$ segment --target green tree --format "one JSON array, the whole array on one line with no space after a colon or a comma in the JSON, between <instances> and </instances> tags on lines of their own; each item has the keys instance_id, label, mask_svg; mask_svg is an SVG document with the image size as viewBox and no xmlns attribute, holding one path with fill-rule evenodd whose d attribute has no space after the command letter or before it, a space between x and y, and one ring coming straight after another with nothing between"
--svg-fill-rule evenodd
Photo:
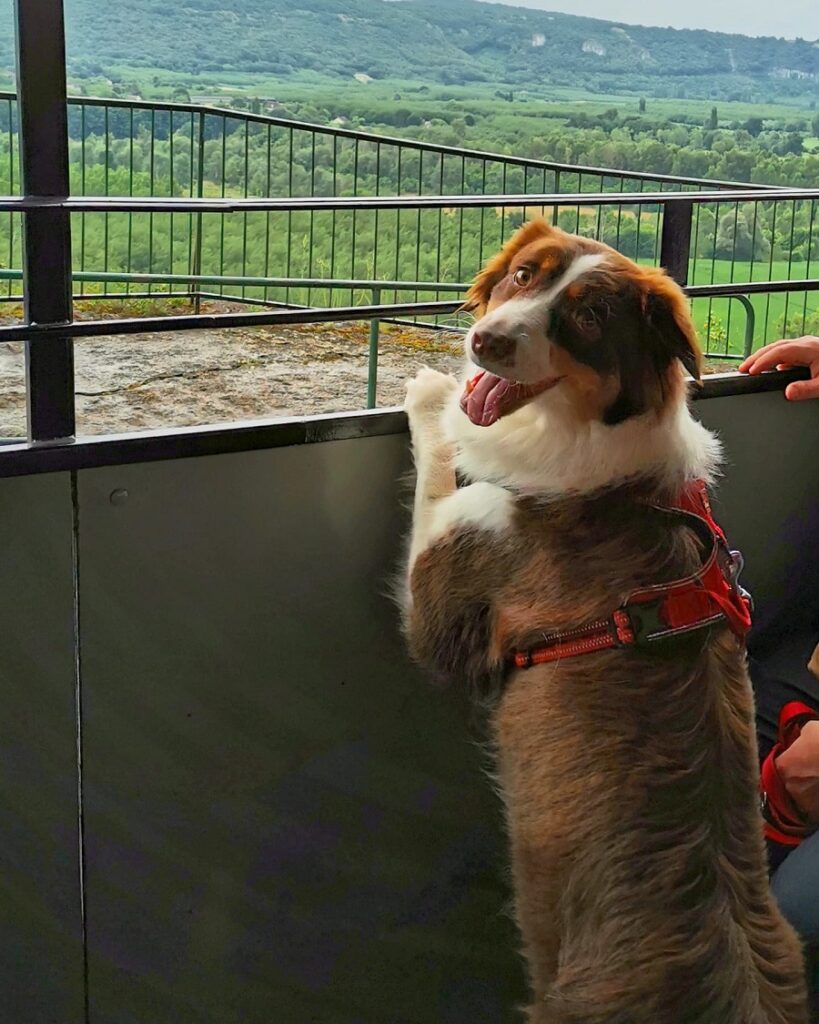
<instances>
[{"instance_id":1,"label":"green tree","mask_svg":"<svg viewBox=\"0 0 819 1024\"><path fill-rule=\"evenodd\" d=\"M770 254L770 244L760 231L754 232L750 226L745 212L741 210L737 212L728 212L720 220L716 241L716 254L719 258L728 259L746 260L767 258Z\"/></svg>"}]
</instances>

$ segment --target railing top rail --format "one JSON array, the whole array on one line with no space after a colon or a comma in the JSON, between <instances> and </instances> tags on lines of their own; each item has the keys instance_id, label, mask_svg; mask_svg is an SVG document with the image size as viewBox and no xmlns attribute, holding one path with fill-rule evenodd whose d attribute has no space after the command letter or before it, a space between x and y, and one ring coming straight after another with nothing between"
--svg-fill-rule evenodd
<instances>
[{"instance_id":1,"label":"railing top rail","mask_svg":"<svg viewBox=\"0 0 819 1024\"><path fill-rule=\"evenodd\" d=\"M209 283L230 286L280 288L313 288L318 289L402 291L433 292L462 292L470 289L470 284L465 282L424 281L368 278L341 278L260 276L221 274L121 272L74 270L72 274L74 281L112 283L184 284ZM23 279L23 270L11 268L0 268L0 281Z\"/></svg>"},{"instance_id":2,"label":"railing top rail","mask_svg":"<svg viewBox=\"0 0 819 1024\"><path fill-rule=\"evenodd\" d=\"M135 431L112 435L82 436L74 442L57 446L32 446L24 442L0 446L0 478L39 473L75 470L231 453L382 435L405 433L407 429L406 414L397 407L348 413L337 413L212 424L201 426ZM789 382L805 379L807 372L803 367L751 376L734 373L708 374L690 396L695 401L738 395L782 391Z\"/></svg>"},{"instance_id":3,"label":"railing top rail","mask_svg":"<svg viewBox=\"0 0 819 1024\"><path fill-rule=\"evenodd\" d=\"M491 161L514 166L534 168L570 174L592 175L630 180L715 188L742 188L763 191L778 191L779 187L774 185L750 183L604 168L547 161L539 159L514 156L396 136L386 135L329 125L325 125L207 105L112 98L69 96L68 105L169 111L182 113L209 115L309 132L319 133L376 144L396 146L468 159ZM16 100L16 93L0 90L0 101Z\"/></svg>"},{"instance_id":4,"label":"railing top rail","mask_svg":"<svg viewBox=\"0 0 819 1024\"><path fill-rule=\"evenodd\" d=\"M16 212L44 208L64 209L70 212L152 212L157 213L283 211L441 209L510 207L527 208L563 206L631 206L664 205L683 202L697 205L744 202L819 201L819 189L784 188L771 192L743 189L694 192L649 192L516 194L431 196L368 196L236 198L92 196L52 197L25 196L0 196L0 211Z\"/></svg>"}]
</instances>

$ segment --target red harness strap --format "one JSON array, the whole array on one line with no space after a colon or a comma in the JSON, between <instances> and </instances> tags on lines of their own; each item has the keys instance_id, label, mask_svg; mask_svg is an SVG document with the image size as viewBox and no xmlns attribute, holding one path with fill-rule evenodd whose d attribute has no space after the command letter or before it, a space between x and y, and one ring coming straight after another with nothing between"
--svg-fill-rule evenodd
<instances>
[{"instance_id":1,"label":"red harness strap","mask_svg":"<svg viewBox=\"0 0 819 1024\"><path fill-rule=\"evenodd\" d=\"M621 647L644 647L657 641L689 633L725 621L737 636L744 637L751 625L751 601L737 582L742 563L740 553L729 551L723 531L714 519L705 481L697 480L687 487L675 504L663 510L684 516L711 547L702 567L691 576L669 583L653 585L634 592L606 618L550 634L538 645L527 650L513 652L511 661L520 669L585 653Z\"/></svg>"}]
</instances>

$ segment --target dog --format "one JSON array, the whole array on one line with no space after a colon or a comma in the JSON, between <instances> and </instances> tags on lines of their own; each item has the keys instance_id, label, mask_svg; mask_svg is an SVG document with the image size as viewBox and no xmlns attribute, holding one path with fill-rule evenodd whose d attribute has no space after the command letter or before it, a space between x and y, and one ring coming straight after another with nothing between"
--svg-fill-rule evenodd
<instances>
[{"instance_id":1,"label":"dog","mask_svg":"<svg viewBox=\"0 0 819 1024\"><path fill-rule=\"evenodd\" d=\"M516 910L533 996L526 1017L533 1024L808 1024L801 945L768 894L752 702L742 635L748 608L708 501L706 486L719 474L720 444L689 412L687 373L699 381L702 359L684 294L662 270L639 266L604 244L535 221L525 224L477 276L465 304L477 318L466 337L467 383L425 368L408 386L406 401L416 472L412 527L402 594L404 627L412 657L438 677L468 687L484 705L507 819ZM672 594L683 621L652 630L648 611L657 595Z\"/></svg>"}]
</instances>

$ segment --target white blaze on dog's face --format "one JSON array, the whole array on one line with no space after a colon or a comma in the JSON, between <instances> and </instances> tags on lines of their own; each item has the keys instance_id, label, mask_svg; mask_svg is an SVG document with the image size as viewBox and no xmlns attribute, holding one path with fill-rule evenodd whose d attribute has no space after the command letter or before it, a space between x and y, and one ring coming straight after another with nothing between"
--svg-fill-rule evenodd
<instances>
[{"instance_id":1,"label":"white blaze on dog's face","mask_svg":"<svg viewBox=\"0 0 819 1024\"><path fill-rule=\"evenodd\" d=\"M699 380L701 355L682 290L660 270L641 267L599 242L567 234L541 220L525 224L478 276L464 307L476 311L478 319L465 340L468 358L486 372L469 382L460 405L475 425L488 426L538 398L546 401L557 388L583 419L597 419L612 425L655 408L659 410L682 377L681 365Z\"/></svg>"}]
</instances>

